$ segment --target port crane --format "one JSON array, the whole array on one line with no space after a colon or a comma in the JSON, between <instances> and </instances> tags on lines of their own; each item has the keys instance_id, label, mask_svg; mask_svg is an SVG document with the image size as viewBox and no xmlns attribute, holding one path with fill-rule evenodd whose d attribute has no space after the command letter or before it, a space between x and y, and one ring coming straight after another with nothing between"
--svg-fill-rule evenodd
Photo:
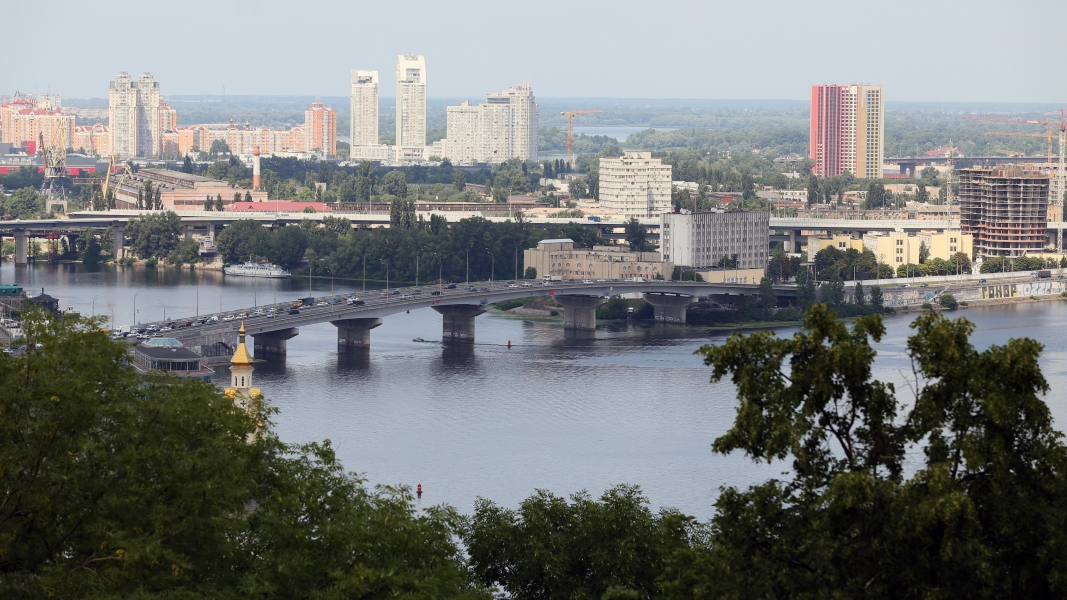
<instances>
[{"instance_id":1,"label":"port crane","mask_svg":"<svg viewBox=\"0 0 1067 600\"><path fill-rule=\"evenodd\" d=\"M572 165L573 157L573 133L572 118L576 115L599 113L604 111L597 109L583 109L581 110L574 110L564 111L559 114L567 116L567 159L568 165Z\"/></svg>"}]
</instances>

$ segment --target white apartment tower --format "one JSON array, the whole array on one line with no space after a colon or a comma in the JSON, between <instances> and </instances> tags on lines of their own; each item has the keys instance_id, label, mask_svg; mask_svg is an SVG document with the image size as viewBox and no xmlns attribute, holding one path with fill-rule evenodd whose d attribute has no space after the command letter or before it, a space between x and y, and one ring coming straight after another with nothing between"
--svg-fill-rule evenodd
<instances>
[{"instance_id":1,"label":"white apartment tower","mask_svg":"<svg viewBox=\"0 0 1067 600\"><path fill-rule=\"evenodd\" d=\"M672 190L672 166L662 164L661 159L653 158L650 151L628 151L620 158L599 158L599 182L600 188L599 199L602 207L611 209L624 216L649 217L673 211L671 194Z\"/></svg>"},{"instance_id":2,"label":"white apartment tower","mask_svg":"<svg viewBox=\"0 0 1067 600\"><path fill-rule=\"evenodd\" d=\"M468 102L447 108L447 129L445 146L447 157L455 164L489 163L494 165L514 158L537 161L537 145L538 107L528 83L497 93L487 94L486 103L476 106Z\"/></svg>"},{"instance_id":3,"label":"white apartment tower","mask_svg":"<svg viewBox=\"0 0 1067 600\"><path fill-rule=\"evenodd\" d=\"M377 146L379 138L378 128L379 124L379 76L378 71L363 70L352 70L351 75L351 98L350 143L352 147Z\"/></svg>"},{"instance_id":4,"label":"white apartment tower","mask_svg":"<svg viewBox=\"0 0 1067 600\"><path fill-rule=\"evenodd\" d=\"M881 178L884 153L884 87L880 85L849 85L842 92L842 136L843 140L842 157L842 168L861 178Z\"/></svg>"},{"instance_id":5,"label":"white apartment tower","mask_svg":"<svg viewBox=\"0 0 1067 600\"><path fill-rule=\"evenodd\" d=\"M133 81L127 72L120 72L109 85L109 118L110 146L114 154L120 158L143 157L155 157L161 153L161 127L160 108L162 101L159 84L150 73L142 73L137 81Z\"/></svg>"},{"instance_id":6,"label":"white apartment tower","mask_svg":"<svg viewBox=\"0 0 1067 600\"><path fill-rule=\"evenodd\" d=\"M396 84L396 115L395 119L396 135L395 143L398 158L422 158L426 144L426 113L427 97L425 60L423 55L405 54L398 56Z\"/></svg>"}]
</instances>

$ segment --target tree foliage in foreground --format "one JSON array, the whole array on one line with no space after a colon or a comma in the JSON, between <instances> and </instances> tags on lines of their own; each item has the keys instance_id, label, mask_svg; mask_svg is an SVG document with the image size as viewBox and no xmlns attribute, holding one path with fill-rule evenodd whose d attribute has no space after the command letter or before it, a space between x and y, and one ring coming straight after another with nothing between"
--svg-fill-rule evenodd
<instances>
[{"instance_id":1,"label":"tree foliage in foreground","mask_svg":"<svg viewBox=\"0 0 1067 600\"><path fill-rule=\"evenodd\" d=\"M716 453L742 452L757 461L791 460L792 474L745 490L724 489L711 524L711 546L693 551L695 563L707 566L701 574L676 572L718 595L737 597L912 597L943 598L1063 597L1067 583L1064 494L1067 453L1041 396L1050 390L1037 364L1041 344L1022 338L978 352L968 341L974 325L929 312L916 319L906 348L915 368L914 401L899 402L894 385L872 379L873 342L879 342L886 331L878 316L859 317L850 330L823 305L815 305L807 314L804 330L785 340L766 332L733 336L724 344L699 350L713 370L712 381L728 378L736 385L740 402L734 426L714 443Z\"/></svg>"},{"instance_id":2,"label":"tree foliage in foreground","mask_svg":"<svg viewBox=\"0 0 1067 600\"><path fill-rule=\"evenodd\" d=\"M298 447L281 443L270 430L270 410L251 414L237 408L213 385L167 378L141 378L125 364L125 347L110 341L97 322L70 316L54 318L30 311L24 316L25 333L34 343L22 357L0 356L0 490L0 597L113 598L149 597L274 598L440 598L478 595L466 585L467 575L455 540L459 519L452 509L434 508L416 516L408 489L366 488L360 479L343 471L328 443ZM265 426L250 444L245 439L261 422Z\"/></svg>"}]
</instances>

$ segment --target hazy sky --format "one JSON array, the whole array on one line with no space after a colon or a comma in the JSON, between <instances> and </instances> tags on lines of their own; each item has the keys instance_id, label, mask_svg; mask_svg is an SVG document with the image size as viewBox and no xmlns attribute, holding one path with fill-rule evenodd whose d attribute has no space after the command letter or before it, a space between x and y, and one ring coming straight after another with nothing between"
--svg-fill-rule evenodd
<instances>
[{"instance_id":1,"label":"hazy sky","mask_svg":"<svg viewBox=\"0 0 1067 600\"><path fill-rule=\"evenodd\" d=\"M997 2L944 0L851 1L733 0L724 2L648 1L440 1L224 0L48 1L0 0L4 36L0 52L0 93L49 89L66 97L106 97L108 81L119 71L152 71L165 94L251 94L347 96L350 69L365 68L380 70L384 96L392 96L397 53L425 54L431 97L475 97L527 79L541 97L716 98L805 99L812 83L883 82L888 100L1051 102L1067 101L1067 0Z\"/></svg>"}]
</instances>

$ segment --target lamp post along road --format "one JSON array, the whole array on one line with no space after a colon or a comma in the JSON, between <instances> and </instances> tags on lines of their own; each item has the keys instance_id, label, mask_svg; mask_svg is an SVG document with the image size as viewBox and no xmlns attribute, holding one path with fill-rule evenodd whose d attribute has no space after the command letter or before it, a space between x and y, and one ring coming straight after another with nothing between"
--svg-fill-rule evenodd
<instances>
[{"instance_id":1,"label":"lamp post along road","mask_svg":"<svg viewBox=\"0 0 1067 600\"><path fill-rule=\"evenodd\" d=\"M380 259L380 262L386 266L387 281L386 282L386 291L388 292L390 288L389 277L389 263L384 259Z\"/></svg>"},{"instance_id":2,"label":"lamp post along road","mask_svg":"<svg viewBox=\"0 0 1067 600\"><path fill-rule=\"evenodd\" d=\"M495 256L491 250L487 246L486 248L487 252L490 254L492 262L491 265L491 275L490 282L491 284L495 283Z\"/></svg>"},{"instance_id":3,"label":"lamp post along road","mask_svg":"<svg viewBox=\"0 0 1067 600\"><path fill-rule=\"evenodd\" d=\"M134 322L135 326L137 323L137 317L136 304L137 296L141 293L143 293L143 290L140 290L135 293L133 300Z\"/></svg>"}]
</instances>

